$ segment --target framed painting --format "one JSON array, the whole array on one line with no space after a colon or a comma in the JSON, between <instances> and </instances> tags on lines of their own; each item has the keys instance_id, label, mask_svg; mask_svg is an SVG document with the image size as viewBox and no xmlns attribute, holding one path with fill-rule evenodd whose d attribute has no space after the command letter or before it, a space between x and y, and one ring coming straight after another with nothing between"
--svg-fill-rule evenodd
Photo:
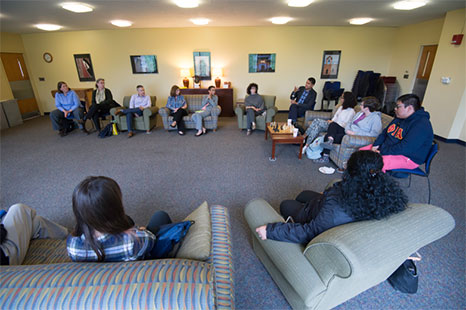
<instances>
[{"instance_id":1,"label":"framed painting","mask_svg":"<svg viewBox=\"0 0 466 310\"><path fill-rule=\"evenodd\" d=\"M74 54L74 58L80 82L87 81L95 81L95 74L93 68L90 54Z\"/></svg>"},{"instance_id":2,"label":"framed painting","mask_svg":"<svg viewBox=\"0 0 466 310\"><path fill-rule=\"evenodd\" d=\"M158 74L158 70L157 61L156 55L131 55L130 58L132 69L133 74Z\"/></svg>"},{"instance_id":3,"label":"framed painting","mask_svg":"<svg viewBox=\"0 0 466 310\"><path fill-rule=\"evenodd\" d=\"M212 79L211 74L211 63L210 52L193 52L194 66L194 74L195 76L199 76L200 80L210 80Z\"/></svg>"},{"instance_id":4,"label":"framed painting","mask_svg":"<svg viewBox=\"0 0 466 310\"><path fill-rule=\"evenodd\" d=\"M274 53L272 54L249 54L249 73L261 73L268 72L272 73L276 71L275 70L276 54Z\"/></svg>"},{"instance_id":5,"label":"framed painting","mask_svg":"<svg viewBox=\"0 0 466 310\"><path fill-rule=\"evenodd\" d=\"M341 51L324 51L321 75L321 79L336 79L338 76L339 67L341 56Z\"/></svg>"}]
</instances>

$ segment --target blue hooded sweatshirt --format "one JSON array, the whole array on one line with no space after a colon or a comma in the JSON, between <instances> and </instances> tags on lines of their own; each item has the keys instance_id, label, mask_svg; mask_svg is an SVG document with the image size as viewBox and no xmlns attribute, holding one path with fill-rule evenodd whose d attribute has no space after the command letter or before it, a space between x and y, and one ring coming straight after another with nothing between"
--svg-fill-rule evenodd
<instances>
[{"instance_id":1,"label":"blue hooded sweatshirt","mask_svg":"<svg viewBox=\"0 0 466 310\"><path fill-rule=\"evenodd\" d=\"M430 114L423 109L425 108L421 108L405 119L395 118L383 131L374 142L373 146L379 146L380 155L402 155L408 157L414 162L420 165L424 163L426 159L433 142L433 130L430 121Z\"/></svg>"}]
</instances>

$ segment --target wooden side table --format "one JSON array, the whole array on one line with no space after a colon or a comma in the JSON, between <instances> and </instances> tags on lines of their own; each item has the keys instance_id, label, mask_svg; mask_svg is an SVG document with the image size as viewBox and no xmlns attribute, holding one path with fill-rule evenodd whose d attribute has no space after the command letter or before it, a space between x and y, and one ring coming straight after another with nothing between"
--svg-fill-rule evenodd
<instances>
[{"instance_id":1,"label":"wooden side table","mask_svg":"<svg viewBox=\"0 0 466 310\"><path fill-rule=\"evenodd\" d=\"M267 140L270 134L272 141L272 154L269 160L272 161L276 161L275 152L276 144L300 144L299 159L302 160L302 153L304 138L299 132L297 137L293 137L293 133L278 132L274 132L270 122L266 124L265 136L265 140ZM280 126L287 123L276 122Z\"/></svg>"}]
</instances>

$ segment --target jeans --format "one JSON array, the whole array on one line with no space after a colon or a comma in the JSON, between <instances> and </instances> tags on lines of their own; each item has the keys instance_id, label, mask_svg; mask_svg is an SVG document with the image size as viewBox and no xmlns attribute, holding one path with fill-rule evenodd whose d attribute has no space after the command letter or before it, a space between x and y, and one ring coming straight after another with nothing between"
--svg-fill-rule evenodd
<instances>
[{"instance_id":1,"label":"jeans","mask_svg":"<svg viewBox=\"0 0 466 310\"><path fill-rule=\"evenodd\" d=\"M133 131L133 113L138 115L141 116L143 115L143 111L138 108L134 108L130 109L127 109L121 110L121 114L122 113L126 115L127 129L130 133L131 132Z\"/></svg>"},{"instance_id":2,"label":"jeans","mask_svg":"<svg viewBox=\"0 0 466 310\"><path fill-rule=\"evenodd\" d=\"M304 224L309 222L316 217L320 210L320 203L319 203L323 196L322 194L312 191L303 191L297 196L295 200L287 200L283 201L280 205L280 213L285 220L290 216L292 217L295 223L299 223Z\"/></svg>"},{"instance_id":3,"label":"jeans","mask_svg":"<svg viewBox=\"0 0 466 310\"><path fill-rule=\"evenodd\" d=\"M195 126L197 130L202 130L202 122L203 118L208 116L211 114L210 111L204 111L202 112L197 112L192 115L192 119L195 123Z\"/></svg>"},{"instance_id":4,"label":"jeans","mask_svg":"<svg viewBox=\"0 0 466 310\"><path fill-rule=\"evenodd\" d=\"M50 113L50 116L52 123L53 130L63 130L67 129L67 125L73 121L77 122L77 120L83 119L84 115L84 111L83 108L78 107L78 108L72 111L71 115L67 118L64 117L64 112L58 109L55 110ZM83 130L83 125L78 123L79 128Z\"/></svg>"}]
</instances>

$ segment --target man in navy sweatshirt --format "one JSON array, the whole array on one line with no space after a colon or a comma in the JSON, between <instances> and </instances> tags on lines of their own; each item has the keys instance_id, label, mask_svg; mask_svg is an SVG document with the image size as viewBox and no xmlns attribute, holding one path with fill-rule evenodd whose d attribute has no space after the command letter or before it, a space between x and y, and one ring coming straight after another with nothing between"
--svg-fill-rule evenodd
<instances>
[{"instance_id":1,"label":"man in navy sweatshirt","mask_svg":"<svg viewBox=\"0 0 466 310\"><path fill-rule=\"evenodd\" d=\"M372 145L367 146L361 149L371 149L379 153L383 156L384 164L383 171L403 168L406 169L414 169L425 162L433 142L433 130L430 121L430 115L421 106L420 100L418 96L413 94L406 94L398 98L395 110L396 116L390 124L385 128Z\"/></svg>"}]
</instances>

